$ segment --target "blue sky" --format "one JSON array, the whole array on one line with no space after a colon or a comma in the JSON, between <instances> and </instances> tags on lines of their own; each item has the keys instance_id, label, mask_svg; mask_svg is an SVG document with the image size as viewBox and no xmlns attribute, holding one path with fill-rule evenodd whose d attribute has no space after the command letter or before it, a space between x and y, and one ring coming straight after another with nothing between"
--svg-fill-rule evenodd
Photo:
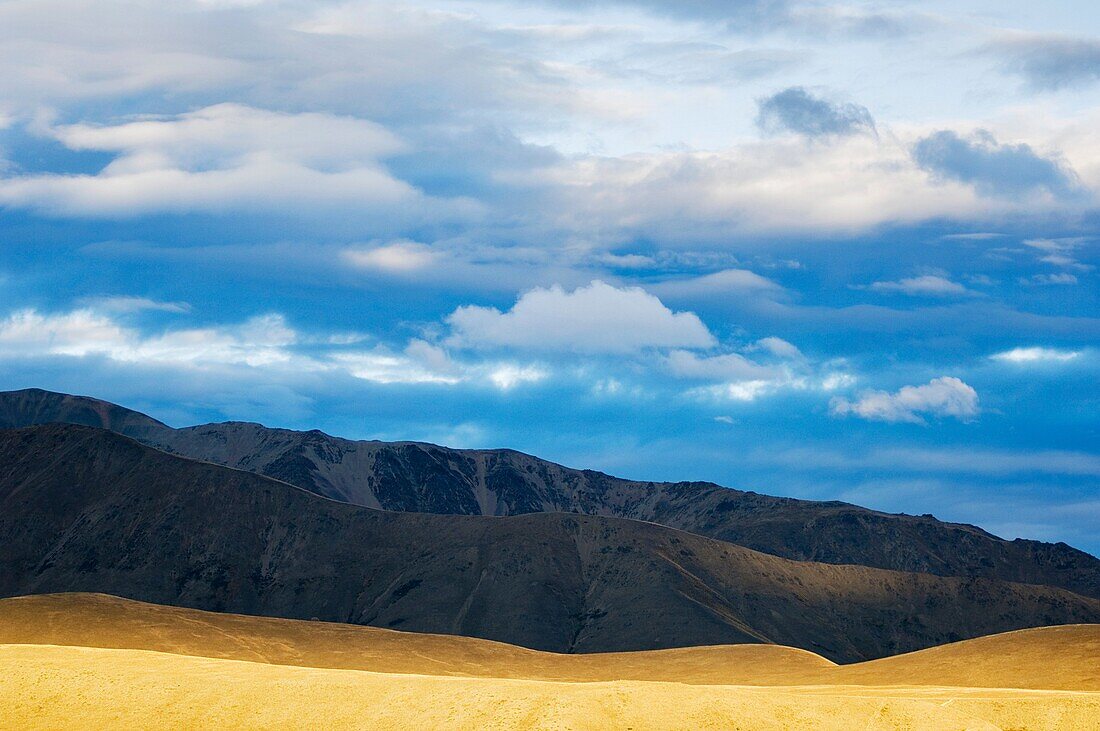
<instances>
[{"instance_id":1,"label":"blue sky","mask_svg":"<svg viewBox=\"0 0 1100 731\"><path fill-rule=\"evenodd\" d=\"M1080 2L1035 4L995 2L574 2L95 2L15 0L0 6L0 385L86 393L138 408L175 425L234 418L363 438L428 440L459 447L513 447L568 464L646 479L702 479L773 494L828 499L976 523L1002 536L1063 540L1097 554L1100 535L1100 12Z\"/></svg>"}]
</instances>

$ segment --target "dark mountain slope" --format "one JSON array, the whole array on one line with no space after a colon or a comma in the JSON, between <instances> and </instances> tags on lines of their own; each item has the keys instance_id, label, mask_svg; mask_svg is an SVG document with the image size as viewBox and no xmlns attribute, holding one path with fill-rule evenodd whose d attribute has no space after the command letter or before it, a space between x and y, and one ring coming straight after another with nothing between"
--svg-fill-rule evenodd
<instances>
[{"instance_id":1,"label":"dark mountain slope","mask_svg":"<svg viewBox=\"0 0 1100 731\"><path fill-rule=\"evenodd\" d=\"M1100 602L1059 589L979 579L944 578L858 567L794 562L649 523L582 515L544 514L498 518L383 512L328 500L269 478L169 455L108 431L72 425L48 425L0 433L0 596L67 591L94 591L197 608L286 617L312 618L441 633L463 634L558 651L624 650L735 642L773 642L802 647L842 661L877 657L1020 627L1100 620Z\"/></svg>"},{"instance_id":2,"label":"dark mountain slope","mask_svg":"<svg viewBox=\"0 0 1100 731\"><path fill-rule=\"evenodd\" d=\"M974 526L942 522L931 517L887 514L840 502L815 502L773 497L730 489L709 483L658 483L623 480L593 471L571 469L511 450L454 450L427 444L344 440L316 431L298 432L236 422L172 429L144 415L92 399L31 390L0 394L0 426L19 427L34 423L63 422L104 426L167 451L273 477L336 500L394 511L476 515L516 515L541 512L566 512L644 520L730 542L786 558L957 576L982 577L1063 587L1084 595L1100 598L1100 560L1067 545L1025 540L1005 541ZM89 415L110 415L96 423Z\"/></svg>"}]
</instances>

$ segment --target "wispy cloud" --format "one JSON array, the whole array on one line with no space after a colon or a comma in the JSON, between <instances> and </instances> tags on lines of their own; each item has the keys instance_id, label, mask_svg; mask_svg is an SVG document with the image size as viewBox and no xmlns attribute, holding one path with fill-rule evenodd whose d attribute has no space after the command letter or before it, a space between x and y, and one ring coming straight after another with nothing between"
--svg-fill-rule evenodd
<instances>
[{"instance_id":1,"label":"wispy cloud","mask_svg":"<svg viewBox=\"0 0 1100 731\"><path fill-rule=\"evenodd\" d=\"M1033 90L1056 90L1071 86L1088 84L1100 80L1100 41L1093 37L1058 34L1017 32L1005 35L985 47L984 51L999 58L1004 69L1023 78Z\"/></svg>"},{"instance_id":2,"label":"wispy cloud","mask_svg":"<svg viewBox=\"0 0 1100 731\"><path fill-rule=\"evenodd\" d=\"M1026 286L1039 286L1078 285L1078 279L1075 275L1066 273L1058 273L1054 274L1036 274L1029 277L1021 277L1017 280L1019 284Z\"/></svg>"},{"instance_id":3,"label":"wispy cloud","mask_svg":"<svg viewBox=\"0 0 1100 731\"><path fill-rule=\"evenodd\" d=\"M881 293L897 293L912 296L947 297L974 296L975 293L958 283L937 275L923 275L918 277L906 278L896 281L879 281L865 286L868 290Z\"/></svg>"},{"instance_id":4,"label":"wispy cloud","mask_svg":"<svg viewBox=\"0 0 1100 731\"><path fill-rule=\"evenodd\" d=\"M1081 351L1069 351L1035 346L1037 347L1018 347L991 355L990 358L1000 361L1020 364L1046 362L1066 362L1076 359L1081 355Z\"/></svg>"}]
</instances>

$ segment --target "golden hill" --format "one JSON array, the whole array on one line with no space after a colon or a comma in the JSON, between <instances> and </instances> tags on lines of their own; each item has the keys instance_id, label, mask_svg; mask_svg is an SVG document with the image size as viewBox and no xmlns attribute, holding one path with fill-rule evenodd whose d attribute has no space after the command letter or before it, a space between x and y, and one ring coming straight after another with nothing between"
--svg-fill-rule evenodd
<instances>
[{"instance_id":1,"label":"golden hill","mask_svg":"<svg viewBox=\"0 0 1100 731\"><path fill-rule=\"evenodd\" d=\"M366 627L211 613L142 603L96 594L63 594L0 599L0 728L186 727L191 728L421 728L948 729L1100 729L1100 625L1074 625L1006 633L866 663L839 666L805 651L767 644L588 655L557 655L471 638L408 633Z\"/></svg>"}]
</instances>

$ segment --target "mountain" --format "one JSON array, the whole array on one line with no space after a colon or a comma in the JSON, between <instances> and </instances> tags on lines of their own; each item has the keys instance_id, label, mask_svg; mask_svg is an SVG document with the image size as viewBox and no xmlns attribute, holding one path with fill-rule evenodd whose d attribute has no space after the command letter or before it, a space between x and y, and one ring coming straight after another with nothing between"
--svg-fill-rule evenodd
<instances>
[{"instance_id":1,"label":"mountain","mask_svg":"<svg viewBox=\"0 0 1100 731\"><path fill-rule=\"evenodd\" d=\"M33 389L0 393L0 428L59 422L108 428L166 451L272 477L335 500L392 511L501 516L548 512L563 512L617 517L653 522L794 560L857 565L946 576L979 577L1062 587L1086 596L1100 597L1100 559L1066 545L1018 539L1008 542L971 525L942 522L931 517L883 513L840 502L815 502L768 496L701 482L660 483L623 480L596 471L571 469L512 450L459 450L413 442L350 441L316 431L300 432L235 422L174 429L140 413L94 399Z\"/></svg>"},{"instance_id":2,"label":"mountain","mask_svg":"<svg viewBox=\"0 0 1100 731\"><path fill-rule=\"evenodd\" d=\"M103 592L142 600L217 611L342 622L494 639L537 649L574 652L647 649L725 643L776 643L807 649L836 661L869 659L991 633L1038 625L1100 622L1100 601L1056 588L977 578L957 578L788 560L654 524L600 516L542 513L506 518L385 512L331 500L265 476L171 455L101 428L55 424L0 432L0 596L73 591Z\"/></svg>"}]
</instances>

